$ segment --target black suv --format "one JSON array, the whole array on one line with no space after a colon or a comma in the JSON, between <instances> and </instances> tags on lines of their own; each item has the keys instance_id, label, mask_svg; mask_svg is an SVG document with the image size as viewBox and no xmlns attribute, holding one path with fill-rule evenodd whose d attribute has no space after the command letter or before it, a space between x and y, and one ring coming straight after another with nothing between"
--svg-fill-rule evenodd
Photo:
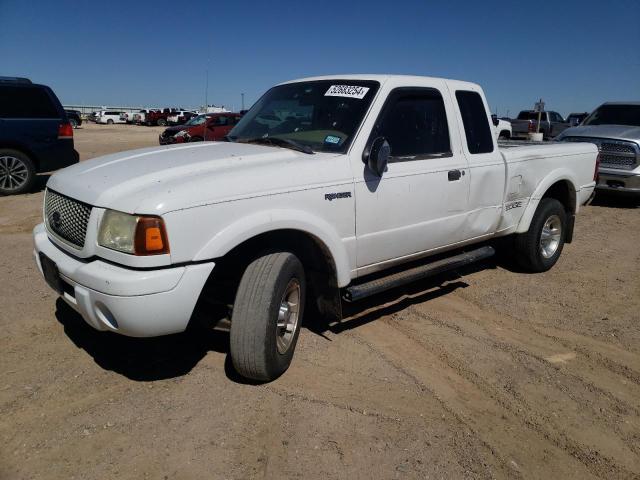
<instances>
[{"instance_id":1,"label":"black suv","mask_svg":"<svg viewBox=\"0 0 640 480\"><path fill-rule=\"evenodd\" d=\"M74 149L73 129L62 106L53 91L47 86L34 84L28 79L13 77L0 77L0 195L7 195L23 193L29 191L33 185L37 173L50 171L71 165L79 161L79 156Z\"/></svg>"}]
</instances>

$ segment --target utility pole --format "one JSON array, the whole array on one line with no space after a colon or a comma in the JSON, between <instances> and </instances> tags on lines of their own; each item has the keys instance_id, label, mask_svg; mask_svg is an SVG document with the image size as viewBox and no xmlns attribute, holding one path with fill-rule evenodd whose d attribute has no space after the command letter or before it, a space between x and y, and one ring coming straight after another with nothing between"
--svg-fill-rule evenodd
<instances>
[{"instance_id":1,"label":"utility pole","mask_svg":"<svg viewBox=\"0 0 640 480\"><path fill-rule=\"evenodd\" d=\"M244 110L245 109L244 96L246 94L242 93L241 94L241 110Z\"/></svg>"},{"instance_id":2,"label":"utility pole","mask_svg":"<svg viewBox=\"0 0 640 480\"><path fill-rule=\"evenodd\" d=\"M208 83L209 71L207 67L206 72L206 77L205 96L205 109L204 113L207 113L208 105Z\"/></svg>"}]
</instances>

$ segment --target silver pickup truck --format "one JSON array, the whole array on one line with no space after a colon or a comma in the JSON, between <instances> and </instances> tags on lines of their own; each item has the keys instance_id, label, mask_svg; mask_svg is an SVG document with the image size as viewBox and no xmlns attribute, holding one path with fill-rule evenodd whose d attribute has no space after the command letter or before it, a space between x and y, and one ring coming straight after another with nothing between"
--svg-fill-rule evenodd
<instances>
[{"instance_id":1,"label":"silver pickup truck","mask_svg":"<svg viewBox=\"0 0 640 480\"><path fill-rule=\"evenodd\" d=\"M567 142L588 142L596 144L600 151L600 163L597 189L622 192L640 195L640 102L607 102L599 107L585 119L580 126L565 130L556 140Z\"/></svg>"},{"instance_id":2,"label":"silver pickup truck","mask_svg":"<svg viewBox=\"0 0 640 480\"><path fill-rule=\"evenodd\" d=\"M554 138L571 125L558 113L553 111L544 111L540 113L540 125L539 132L543 134L543 138ZM520 111L517 119L511 121L512 127L512 136L517 137L526 137L528 133L537 132L538 112L531 110Z\"/></svg>"}]
</instances>

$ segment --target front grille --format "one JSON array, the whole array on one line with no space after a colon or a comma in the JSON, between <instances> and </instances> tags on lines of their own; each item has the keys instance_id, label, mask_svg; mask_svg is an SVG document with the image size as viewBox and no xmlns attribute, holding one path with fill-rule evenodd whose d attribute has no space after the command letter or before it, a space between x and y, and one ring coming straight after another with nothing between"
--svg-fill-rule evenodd
<instances>
[{"instance_id":1,"label":"front grille","mask_svg":"<svg viewBox=\"0 0 640 480\"><path fill-rule=\"evenodd\" d=\"M600 159L600 166L605 167L629 170L636 168L640 157L640 150L637 145L631 142L585 137L566 137L563 141L578 142L587 142L597 144L601 154Z\"/></svg>"},{"instance_id":2,"label":"front grille","mask_svg":"<svg viewBox=\"0 0 640 480\"><path fill-rule=\"evenodd\" d=\"M634 148L629 144L602 142L600 145L600 150L603 152L622 153L626 153L635 154Z\"/></svg>"},{"instance_id":3,"label":"front grille","mask_svg":"<svg viewBox=\"0 0 640 480\"><path fill-rule=\"evenodd\" d=\"M627 168L633 168L636 162L634 157L621 156L609 154L601 154L600 159L600 164L604 166L609 166Z\"/></svg>"},{"instance_id":4,"label":"front grille","mask_svg":"<svg viewBox=\"0 0 640 480\"><path fill-rule=\"evenodd\" d=\"M77 248L82 248L84 245L88 222L91 213L92 207L86 204L57 193L51 190L47 189L45 195L45 204L44 209L45 223L49 231L59 238Z\"/></svg>"}]
</instances>

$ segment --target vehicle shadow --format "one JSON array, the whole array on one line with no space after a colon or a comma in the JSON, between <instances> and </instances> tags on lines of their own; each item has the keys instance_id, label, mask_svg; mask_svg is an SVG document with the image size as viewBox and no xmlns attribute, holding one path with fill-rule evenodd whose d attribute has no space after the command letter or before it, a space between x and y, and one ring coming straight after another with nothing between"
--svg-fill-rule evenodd
<instances>
[{"instance_id":1,"label":"vehicle shadow","mask_svg":"<svg viewBox=\"0 0 640 480\"><path fill-rule=\"evenodd\" d=\"M86 351L101 368L118 373L132 380L143 382L179 377L189 373L209 351L228 353L228 333L211 330L191 330L178 334L152 338L133 338L108 332L98 332L85 323L81 316L62 300L57 299L55 317L63 325L65 333L77 347Z\"/></svg>"},{"instance_id":2,"label":"vehicle shadow","mask_svg":"<svg viewBox=\"0 0 640 480\"><path fill-rule=\"evenodd\" d=\"M328 332L335 334L354 329L379 319L385 316L400 312L414 305L420 304L449 294L459 289L470 286L462 279L467 275L483 270L494 269L500 264L495 258L490 258L479 262L399 287L390 290L354 303L342 302L342 321L329 323L317 314L307 319L304 326L310 331L330 341L332 340L324 334Z\"/></svg>"},{"instance_id":3,"label":"vehicle shadow","mask_svg":"<svg viewBox=\"0 0 640 480\"><path fill-rule=\"evenodd\" d=\"M210 351L226 354L224 369L226 376L233 382L252 385L263 383L242 378L235 370L229 352L229 333L221 331L194 327L183 333L153 338L132 338L109 332L100 332L87 325L78 313L62 300L57 299L55 316L63 327L65 333L77 348L86 351L101 368L112 371L138 382L147 382L179 377L189 373ZM337 334L357 328L391 314L400 312L414 305L424 303L468 286L462 279L466 275L482 270L496 268L496 260L490 259L397 288L355 303L343 303L342 321L329 323L311 310L303 326L309 331L331 341L326 332Z\"/></svg>"},{"instance_id":4,"label":"vehicle shadow","mask_svg":"<svg viewBox=\"0 0 640 480\"><path fill-rule=\"evenodd\" d=\"M591 206L607 207L611 208L628 209L640 208L640 195L619 194L611 193L604 191L598 191L591 204Z\"/></svg>"}]
</instances>

